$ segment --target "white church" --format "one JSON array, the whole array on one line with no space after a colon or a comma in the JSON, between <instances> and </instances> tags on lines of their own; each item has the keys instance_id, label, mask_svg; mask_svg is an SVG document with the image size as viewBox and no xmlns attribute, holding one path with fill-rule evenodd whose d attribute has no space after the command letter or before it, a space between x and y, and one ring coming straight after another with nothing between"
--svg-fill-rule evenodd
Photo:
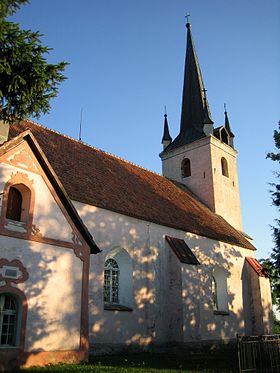
<instances>
[{"instance_id":1,"label":"white church","mask_svg":"<svg viewBox=\"0 0 280 373\"><path fill-rule=\"evenodd\" d=\"M9 127L1 122L0 174L0 368L21 365L27 366L61 362L76 362L87 360L89 354L106 354L124 351L159 350L164 351L173 346L189 347L201 344L222 344L234 341L237 333L241 335L269 334L273 332L271 296L268 276L255 258L256 250L250 237L243 232L242 225L234 135L226 111L224 124L214 128L189 23L187 27L187 43L180 132L174 140L170 137L167 116L164 117L163 149L160 155L162 162L162 176L28 120L19 120Z\"/></svg>"}]
</instances>

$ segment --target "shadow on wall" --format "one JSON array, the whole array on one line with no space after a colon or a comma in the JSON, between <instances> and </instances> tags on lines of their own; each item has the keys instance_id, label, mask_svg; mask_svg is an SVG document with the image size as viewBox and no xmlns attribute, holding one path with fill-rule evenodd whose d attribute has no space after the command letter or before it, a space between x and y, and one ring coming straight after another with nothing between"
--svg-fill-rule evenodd
<instances>
[{"instance_id":1,"label":"shadow on wall","mask_svg":"<svg viewBox=\"0 0 280 373\"><path fill-rule=\"evenodd\" d=\"M235 339L236 333L244 334L244 317L241 280L244 257L244 249L193 235L185 235L177 230L142 221L97 208L76 203L77 209L91 231L103 252L97 256L92 256L91 261L89 308L90 318L90 340L94 347L100 344L106 345L109 351L119 344L131 346L139 345L144 348L150 345L168 342L184 342L208 340ZM126 312L118 310L104 310L103 295L103 271L105 260L109 252L116 247L126 250L132 260L133 307L133 312ZM177 237L180 233L193 250L201 264L197 267L181 263L164 240L165 234ZM228 307L220 312L213 307L212 276L214 268L222 268L225 274L227 285L227 299Z\"/></svg>"},{"instance_id":2,"label":"shadow on wall","mask_svg":"<svg viewBox=\"0 0 280 373\"><path fill-rule=\"evenodd\" d=\"M1 250L0 257L10 260L16 259L20 261L26 269L29 275L27 280L14 286L24 294L27 300L27 320L25 334L25 351L31 351L33 357L44 351L79 350L80 344L81 297L82 273L82 261L75 256L74 250L14 237L0 236ZM53 227L53 233L60 237L61 222L53 218L49 212L49 206L41 206L40 210L37 210L37 219L43 221ZM11 364L23 356L22 364L28 363L29 358L25 358L17 349L13 348L17 354L16 359L9 349L5 349L5 357L1 354L0 359L7 363L7 359L11 354ZM0 176L0 180L7 180L11 175L4 170ZM35 201L40 198L40 193L35 190ZM1 183L0 188L4 189L4 183ZM22 314L19 308L19 320Z\"/></svg>"}]
</instances>

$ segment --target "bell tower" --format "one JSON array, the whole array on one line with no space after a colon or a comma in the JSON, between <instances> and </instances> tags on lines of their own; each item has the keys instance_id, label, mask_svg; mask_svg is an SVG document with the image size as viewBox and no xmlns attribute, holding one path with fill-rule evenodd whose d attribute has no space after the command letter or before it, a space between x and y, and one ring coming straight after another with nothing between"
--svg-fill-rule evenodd
<instances>
[{"instance_id":1,"label":"bell tower","mask_svg":"<svg viewBox=\"0 0 280 373\"><path fill-rule=\"evenodd\" d=\"M193 193L213 211L221 216L237 229L242 231L242 224L237 166L237 153L233 143L234 135L231 130L227 111L225 107L225 120L223 125L215 128L212 119L200 68L192 36L190 23L187 22L187 41L182 102L180 131L177 137L172 141L168 131L167 136L167 121L164 122L163 151L159 154L162 161L162 170L163 176L186 185Z\"/></svg>"}]
</instances>

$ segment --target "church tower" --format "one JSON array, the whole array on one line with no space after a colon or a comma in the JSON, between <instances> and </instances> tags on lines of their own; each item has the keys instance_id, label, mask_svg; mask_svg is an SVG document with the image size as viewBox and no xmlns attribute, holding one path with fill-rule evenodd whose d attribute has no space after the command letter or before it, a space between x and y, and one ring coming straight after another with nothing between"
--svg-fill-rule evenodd
<instances>
[{"instance_id":1,"label":"church tower","mask_svg":"<svg viewBox=\"0 0 280 373\"><path fill-rule=\"evenodd\" d=\"M163 149L161 153L163 176L184 184L203 202L213 211L221 216L237 229L242 231L242 224L237 167L237 152L234 148L234 135L231 130L227 112L225 107L225 121L223 125L215 128L212 119L199 65L192 36L190 23L187 22L187 42L182 103L180 131L179 135L172 141L169 132L166 115L164 123Z\"/></svg>"}]
</instances>

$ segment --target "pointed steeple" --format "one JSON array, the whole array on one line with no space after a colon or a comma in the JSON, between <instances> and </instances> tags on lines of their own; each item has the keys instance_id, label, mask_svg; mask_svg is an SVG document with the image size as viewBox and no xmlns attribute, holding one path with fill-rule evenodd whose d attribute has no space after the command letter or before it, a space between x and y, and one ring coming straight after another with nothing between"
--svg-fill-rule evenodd
<instances>
[{"instance_id":1,"label":"pointed steeple","mask_svg":"<svg viewBox=\"0 0 280 373\"><path fill-rule=\"evenodd\" d=\"M189 143L206 136L213 132L213 122L211 119L211 115L208 102L206 96L206 91L204 86L196 52L192 36L190 23L186 23L187 31L187 43L185 63L184 81L182 101L181 121L179 134L170 145L168 149L176 148Z\"/></svg>"},{"instance_id":2,"label":"pointed steeple","mask_svg":"<svg viewBox=\"0 0 280 373\"><path fill-rule=\"evenodd\" d=\"M182 106L181 119L180 134L185 132L187 142L192 141L192 137L195 133L203 135L203 124L205 116L211 120L211 116L206 96L200 68L191 32L191 26L189 22L186 24L187 30L187 46L185 64L184 82L183 91Z\"/></svg>"},{"instance_id":3,"label":"pointed steeple","mask_svg":"<svg viewBox=\"0 0 280 373\"><path fill-rule=\"evenodd\" d=\"M165 111L164 118L164 130L162 139L163 149L165 149L172 141L172 137L170 136L168 122L167 118L167 114Z\"/></svg>"},{"instance_id":4,"label":"pointed steeple","mask_svg":"<svg viewBox=\"0 0 280 373\"><path fill-rule=\"evenodd\" d=\"M233 148L234 147L233 143L233 139L235 136L231 130L230 124L227 111L226 106L226 104L224 104L225 113L224 111L225 118L225 122L224 126L228 132L230 139L230 144Z\"/></svg>"}]
</instances>

